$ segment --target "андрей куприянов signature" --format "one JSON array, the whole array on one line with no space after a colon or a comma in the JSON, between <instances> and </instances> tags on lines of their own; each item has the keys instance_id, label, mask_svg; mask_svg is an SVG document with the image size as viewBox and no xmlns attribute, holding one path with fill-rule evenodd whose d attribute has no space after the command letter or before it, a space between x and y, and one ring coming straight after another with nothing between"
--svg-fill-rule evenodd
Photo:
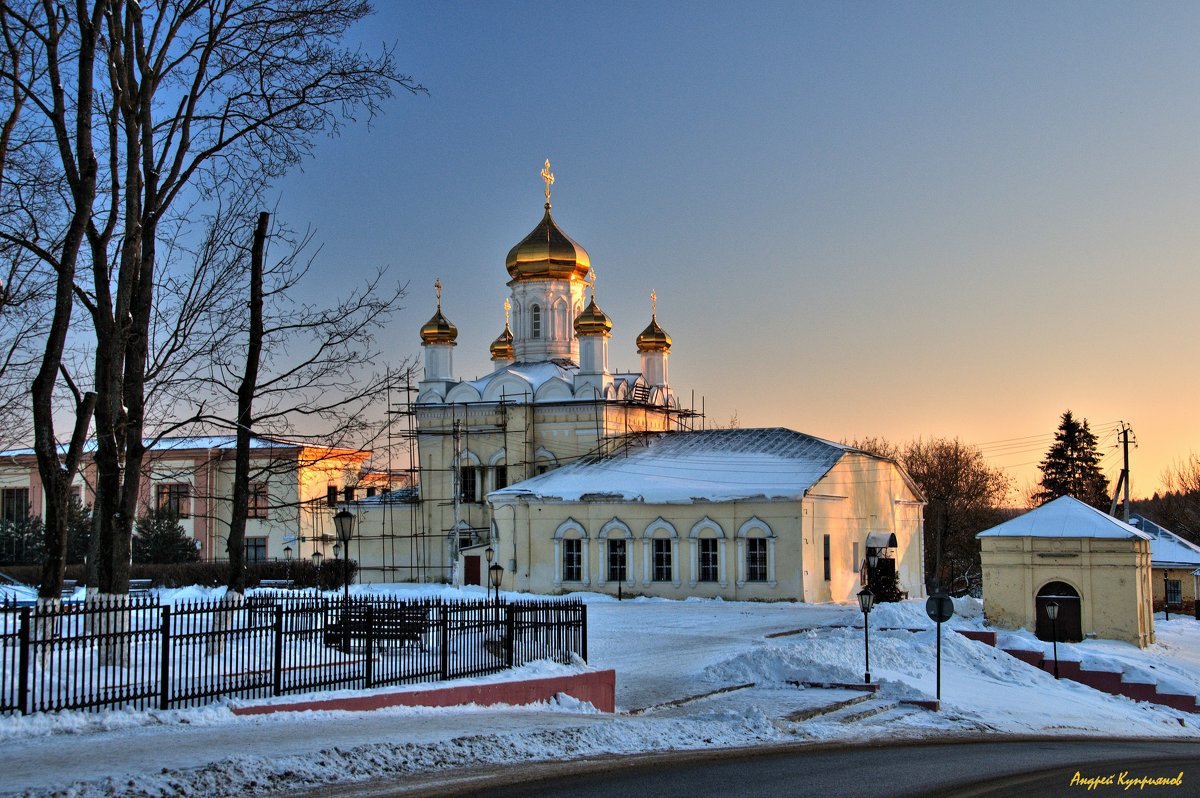
<instances>
[{"instance_id":1,"label":"\u0430\u043d\u0434\u0440\u0435\u0439 \u043a\u0443\u043f\u0440\u0438\u044f\u043d\u043e\u0432 signature","mask_svg":"<svg viewBox=\"0 0 1200 798\"><path fill-rule=\"evenodd\" d=\"M1084 776L1077 770L1070 782L1070 787L1081 787L1090 791L1105 787L1115 786L1127 791L1133 788L1143 790L1147 787L1177 787L1183 784L1183 771L1173 777L1132 776L1126 771L1106 775L1090 776Z\"/></svg>"}]
</instances>

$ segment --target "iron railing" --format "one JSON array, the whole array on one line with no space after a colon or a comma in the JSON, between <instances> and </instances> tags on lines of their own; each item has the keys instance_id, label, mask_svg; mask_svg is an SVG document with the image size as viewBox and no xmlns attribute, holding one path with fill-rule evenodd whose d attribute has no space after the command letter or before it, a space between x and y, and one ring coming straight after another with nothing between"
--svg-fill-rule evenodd
<instances>
[{"instance_id":1,"label":"iron railing","mask_svg":"<svg viewBox=\"0 0 1200 798\"><path fill-rule=\"evenodd\" d=\"M164 709L197 706L232 697L257 698L319 690L354 689L485 675L543 658L567 663L575 657L586 659L586 606L578 600L536 600L515 602L380 598L344 600L279 594L234 600L184 601L165 607L152 598L114 599L40 607L0 605L0 713L27 713L79 709Z\"/></svg>"}]
</instances>

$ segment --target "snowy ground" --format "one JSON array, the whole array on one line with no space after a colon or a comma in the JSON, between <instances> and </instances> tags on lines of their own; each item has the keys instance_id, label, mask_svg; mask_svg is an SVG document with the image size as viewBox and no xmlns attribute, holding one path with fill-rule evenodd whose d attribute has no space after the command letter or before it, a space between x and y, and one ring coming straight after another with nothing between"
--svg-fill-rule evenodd
<instances>
[{"instance_id":1,"label":"snowy ground","mask_svg":"<svg viewBox=\"0 0 1200 798\"><path fill-rule=\"evenodd\" d=\"M943 628L942 711L935 713L900 703L905 699L934 697L935 635L921 600L880 606L871 615L871 674L884 686L875 696L839 689L798 688L793 682L859 682L864 674L862 615L853 606L613 599L584 593L589 605L589 667L617 669L617 715L606 715L569 698L533 707L394 708L370 713L312 712L236 717L228 705L168 712L69 713L0 719L0 794L31 796L206 796L287 793L327 783L479 765L675 749L748 746L786 742L916 738L987 733L1184 737L1200 739L1200 716L1115 697L1045 674L997 650L949 631L953 628L985 629L978 601L956 601L957 616ZM1200 622L1186 617L1158 618L1158 644L1146 650L1107 640L1059 646L1059 657L1155 680L1180 692L1200 693ZM1046 646L1027 633L1004 633L1003 645L1032 649ZM539 676L561 672L568 667L537 662L514 675ZM430 593L434 588L370 586L361 592ZM199 590L164 593L164 602L197 596ZM470 590L440 589L452 598L475 595Z\"/></svg>"}]
</instances>

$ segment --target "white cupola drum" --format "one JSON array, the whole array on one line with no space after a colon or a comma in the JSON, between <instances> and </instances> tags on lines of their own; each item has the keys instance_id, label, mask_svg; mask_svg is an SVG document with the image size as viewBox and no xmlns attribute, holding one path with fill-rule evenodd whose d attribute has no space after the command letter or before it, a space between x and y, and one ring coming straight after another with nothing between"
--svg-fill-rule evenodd
<instances>
[{"instance_id":1,"label":"white cupola drum","mask_svg":"<svg viewBox=\"0 0 1200 798\"><path fill-rule=\"evenodd\" d=\"M435 281L437 304L435 315L419 330L424 351L424 373L422 382L453 381L453 368L452 355L458 333L457 328L444 316L441 306L441 285L440 280Z\"/></svg>"},{"instance_id":2,"label":"white cupola drum","mask_svg":"<svg viewBox=\"0 0 1200 798\"><path fill-rule=\"evenodd\" d=\"M672 339L658 324L656 318L657 295L653 289L650 294L652 310L652 317L650 323L639 335L636 340L637 349L641 357L641 371L648 384L654 388L665 388L669 385L667 361Z\"/></svg>"},{"instance_id":3,"label":"white cupola drum","mask_svg":"<svg viewBox=\"0 0 1200 798\"><path fill-rule=\"evenodd\" d=\"M547 159L542 172L546 199L544 216L537 226L507 254L506 267L511 279L513 322L513 352L517 362L536 362L550 360L578 361L578 346L571 322L582 310L586 276L590 269L590 259L586 251L559 228L550 213L550 187L555 181Z\"/></svg>"}]
</instances>

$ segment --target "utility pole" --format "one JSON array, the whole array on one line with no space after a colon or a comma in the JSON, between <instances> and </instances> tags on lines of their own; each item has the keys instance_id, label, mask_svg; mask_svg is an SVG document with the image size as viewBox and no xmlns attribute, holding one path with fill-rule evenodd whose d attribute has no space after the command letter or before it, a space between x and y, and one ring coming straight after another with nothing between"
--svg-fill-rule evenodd
<instances>
[{"instance_id":1,"label":"utility pole","mask_svg":"<svg viewBox=\"0 0 1200 798\"><path fill-rule=\"evenodd\" d=\"M1123 467L1120 473L1117 485L1114 490L1109 514L1115 517L1118 497L1123 491L1123 519L1127 524L1130 519L1129 448L1132 431L1131 426L1122 421L1118 436L1122 442L1123 450ZM1136 447L1136 436L1132 440Z\"/></svg>"}]
</instances>

